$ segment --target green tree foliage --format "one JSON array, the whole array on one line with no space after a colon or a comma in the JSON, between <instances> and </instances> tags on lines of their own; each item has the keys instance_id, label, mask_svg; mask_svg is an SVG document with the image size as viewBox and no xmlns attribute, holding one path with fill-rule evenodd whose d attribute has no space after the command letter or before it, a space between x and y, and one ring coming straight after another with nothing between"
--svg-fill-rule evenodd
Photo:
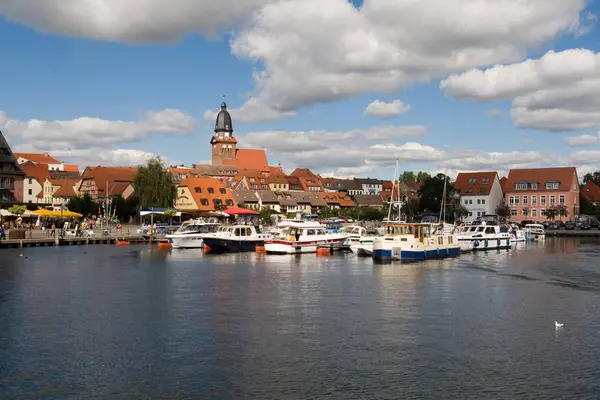
<instances>
[{"instance_id":1,"label":"green tree foliage","mask_svg":"<svg viewBox=\"0 0 600 400\"><path fill-rule=\"evenodd\" d=\"M597 171L593 173L588 173L584 175L583 180L583 182L587 184L590 181L600 186L600 171Z\"/></svg>"},{"instance_id":2,"label":"green tree foliage","mask_svg":"<svg viewBox=\"0 0 600 400\"><path fill-rule=\"evenodd\" d=\"M21 215L27 211L27 210L26 206L22 205L13 205L8 209L8 213L9 212L16 215Z\"/></svg>"},{"instance_id":3,"label":"green tree foliage","mask_svg":"<svg viewBox=\"0 0 600 400\"><path fill-rule=\"evenodd\" d=\"M509 219L510 219L511 215L511 211L509 207L503 202L503 203L498 205L495 210L495 214L502 218Z\"/></svg>"},{"instance_id":4,"label":"green tree foliage","mask_svg":"<svg viewBox=\"0 0 600 400\"><path fill-rule=\"evenodd\" d=\"M419 199L412 199L402 205L401 211L402 217L411 222L416 222L420 220L420 203Z\"/></svg>"},{"instance_id":5,"label":"green tree foliage","mask_svg":"<svg viewBox=\"0 0 600 400\"><path fill-rule=\"evenodd\" d=\"M556 209L556 215L560 218L558 219L566 218L568 215L568 208L564 205L558 205L554 208Z\"/></svg>"},{"instance_id":6,"label":"green tree foliage","mask_svg":"<svg viewBox=\"0 0 600 400\"><path fill-rule=\"evenodd\" d=\"M112 206L114 210L116 210L115 214L119 221L128 222L131 217L135 217L137 214L138 202L137 197L131 196L126 200L120 195L112 199Z\"/></svg>"},{"instance_id":7,"label":"green tree foliage","mask_svg":"<svg viewBox=\"0 0 600 400\"><path fill-rule=\"evenodd\" d=\"M320 210L319 214L320 218L325 218L338 217L343 213L341 209L329 207L325 207Z\"/></svg>"},{"instance_id":8,"label":"green tree foliage","mask_svg":"<svg viewBox=\"0 0 600 400\"><path fill-rule=\"evenodd\" d=\"M453 205L452 210L452 214L457 221L461 221L466 217L467 217L469 212L465 206L459 203Z\"/></svg>"},{"instance_id":9,"label":"green tree foliage","mask_svg":"<svg viewBox=\"0 0 600 400\"><path fill-rule=\"evenodd\" d=\"M452 197L447 195L455 192L448 177L443 174L439 174L434 177L430 177L425 180L418 192L420 200L420 206L421 212L427 210L434 213L439 213L441 208L442 199L444 194L444 182L446 179L446 189L447 199ZM448 199L446 204L449 204Z\"/></svg>"},{"instance_id":10,"label":"green tree foliage","mask_svg":"<svg viewBox=\"0 0 600 400\"><path fill-rule=\"evenodd\" d=\"M175 210L171 209L163 211L165 212L162 214L169 219L169 226L170 224L171 226L173 217L175 217L177 212Z\"/></svg>"},{"instance_id":11,"label":"green tree foliage","mask_svg":"<svg viewBox=\"0 0 600 400\"><path fill-rule=\"evenodd\" d=\"M592 203L582 195L580 193L580 214L587 215L596 215L596 210Z\"/></svg>"},{"instance_id":12,"label":"green tree foliage","mask_svg":"<svg viewBox=\"0 0 600 400\"><path fill-rule=\"evenodd\" d=\"M416 179L417 182L424 182L428 179L431 178L430 174L429 174L426 172L421 171L419 172L418 173Z\"/></svg>"},{"instance_id":13,"label":"green tree foliage","mask_svg":"<svg viewBox=\"0 0 600 400\"><path fill-rule=\"evenodd\" d=\"M556 207L553 207L546 209L545 213L547 219L554 221L558 215L558 210Z\"/></svg>"},{"instance_id":14,"label":"green tree foliage","mask_svg":"<svg viewBox=\"0 0 600 400\"><path fill-rule=\"evenodd\" d=\"M398 179L400 182L409 183L415 182L418 179L413 171L404 171L399 177L399 179Z\"/></svg>"},{"instance_id":15,"label":"green tree foliage","mask_svg":"<svg viewBox=\"0 0 600 400\"><path fill-rule=\"evenodd\" d=\"M343 210L342 215L356 220L373 221L379 221L383 219L384 215L383 211L375 208L369 207L354 207Z\"/></svg>"},{"instance_id":16,"label":"green tree foliage","mask_svg":"<svg viewBox=\"0 0 600 400\"><path fill-rule=\"evenodd\" d=\"M271 220L271 216L278 213L276 212L278 211L272 209L268 207L262 207L260 211L260 218L265 221L269 222Z\"/></svg>"},{"instance_id":17,"label":"green tree foliage","mask_svg":"<svg viewBox=\"0 0 600 400\"><path fill-rule=\"evenodd\" d=\"M174 206L177 196L176 186L172 176L168 171L162 160L157 155L147 161L145 165L138 167L134 182L135 195L138 199L140 207L155 207L170 208Z\"/></svg>"},{"instance_id":18,"label":"green tree foliage","mask_svg":"<svg viewBox=\"0 0 600 400\"><path fill-rule=\"evenodd\" d=\"M85 218L91 215L96 215L98 211L98 204L94 202L90 195L88 193L84 193L83 196L79 196L71 197L67 203L66 206L68 210L82 214Z\"/></svg>"}]
</instances>

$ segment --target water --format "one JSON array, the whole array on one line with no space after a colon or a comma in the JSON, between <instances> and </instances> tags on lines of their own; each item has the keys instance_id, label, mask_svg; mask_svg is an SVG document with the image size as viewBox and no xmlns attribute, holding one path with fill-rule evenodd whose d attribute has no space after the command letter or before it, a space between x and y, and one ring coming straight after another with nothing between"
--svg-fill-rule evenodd
<instances>
[{"instance_id":1,"label":"water","mask_svg":"<svg viewBox=\"0 0 600 400\"><path fill-rule=\"evenodd\" d=\"M196 250L162 251L139 247L98 246L1 250L0 258L0 399L318 399L444 399L596 399L600 390L600 342L597 338L600 330L600 240L548 239L546 243L526 249L467 255L455 260L434 261L420 264L374 266L371 260L348 255L287 257L256 254L207 256ZM563 329L554 330L555 319L566 324Z\"/></svg>"}]
</instances>

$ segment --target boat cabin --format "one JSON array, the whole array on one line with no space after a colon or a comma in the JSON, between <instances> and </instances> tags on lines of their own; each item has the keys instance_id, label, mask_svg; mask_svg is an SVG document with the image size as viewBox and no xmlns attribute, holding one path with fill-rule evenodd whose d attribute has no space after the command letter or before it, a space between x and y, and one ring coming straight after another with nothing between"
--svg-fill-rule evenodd
<instances>
[{"instance_id":1,"label":"boat cabin","mask_svg":"<svg viewBox=\"0 0 600 400\"><path fill-rule=\"evenodd\" d=\"M245 237L255 235L257 232L253 225L228 225L230 226L225 225L226 226L220 226L216 232L218 235L240 237Z\"/></svg>"}]
</instances>

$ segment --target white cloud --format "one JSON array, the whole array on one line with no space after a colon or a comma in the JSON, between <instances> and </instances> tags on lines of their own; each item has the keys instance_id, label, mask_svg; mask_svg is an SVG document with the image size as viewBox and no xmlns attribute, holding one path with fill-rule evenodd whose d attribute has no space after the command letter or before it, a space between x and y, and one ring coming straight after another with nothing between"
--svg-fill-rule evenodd
<instances>
[{"instance_id":1,"label":"white cloud","mask_svg":"<svg viewBox=\"0 0 600 400\"><path fill-rule=\"evenodd\" d=\"M390 102L375 100L369 104L366 108L364 112L365 115L382 118L388 118L400 115L410 110L411 106L402 102L402 101L398 99Z\"/></svg>"},{"instance_id":2,"label":"white cloud","mask_svg":"<svg viewBox=\"0 0 600 400\"><path fill-rule=\"evenodd\" d=\"M485 111L486 116L494 117L497 116L502 116L506 113L504 111L498 108L492 108Z\"/></svg>"},{"instance_id":3,"label":"white cloud","mask_svg":"<svg viewBox=\"0 0 600 400\"><path fill-rule=\"evenodd\" d=\"M567 145L575 147L580 146L588 146L600 143L600 133L596 134L598 135L593 135L585 134L577 136L568 137L564 139L564 140Z\"/></svg>"},{"instance_id":4,"label":"white cloud","mask_svg":"<svg viewBox=\"0 0 600 400\"><path fill-rule=\"evenodd\" d=\"M233 121L246 122L269 121L276 120L282 118L296 116L296 111L283 111L277 110L259 103L256 98L250 98L239 108L228 109ZM219 111L215 111L208 109L204 111L204 120L209 121L214 123L216 121L216 117Z\"/></svg>"},{"instance_id":5,"label":"white cloud","mask_svg":"<svg viewBox=\"0 0 600 400\"><path fill-rule=\"evenodd\" d=\"M256 95L250 99L256 105L283 111L292 111L309 104L334 101L367 91L392 92L416 82L424 82L453 72L490 64L521 60L530 48L535 48L562 33L579 34L581 27L581 15L587 0L533 0L525 2L521 0L433 0L425 1L403 0L366 0L359 9L346 0L286 0L265 5L235 36L231 43L233 55L260 63L265 67L255 73Z\"/></svg>"},{"instance_id":6,"label":"white cloud","mask_svg":"<svg viewBox=\"0 0 600 400\"><path fill-rule=\"evenodd\" d=\"M500 170L505 170L513 168L534 168L549 165L556 161L556 155L552 154L545 154L535 151L521 152L517 151L509 152L493 152L471 151L456 151L439 165L443 168L467 171Z\"/></svg>"},{"instance_id":7,"label":"white cloud","mask_svg":"<svg viewBox=\"0 0 600 400\"><path fill-rule=\"evenodd\" d=\"M0 110L0 129L8 136L20 140L40 149L51 151L65 149L86 149L92 147L99 147L106 148L116 144L126 143L138 141L153 134L183 135L191 133L196 125L193 118L179 110L170 109L159 111L148 111L138 121L119 121L88 117L82 117L66 121L43 121L34 119L29 121L11 120Z\"/></svg>"},{"instance_id":8,"label":"white cloud","mask_svg":"<svg viewBox=\"0 0 600 400\"><path fill-rule=\"evenodd\" d=\"M81 166L98 165L133 166L142 164L148 159L156 155L153 153L135 149L110 149L95 147L83 149L73 149L69 150L63 149L56 149L51 151L51 155L56 158L65 162L77 164ZM45 148L38 148L29 144L15 145L13 151L18 152L27 152L38 153L48 150ZM167 158L161 157L166 162L168 162Z\"/></svg>"},{"instance_id":9,"label":"white cloud","mask_svg":"<svg viewBox=\"0 0 600 400\"><path fill-rule=\"evenodd\" d=\"M600 150L583 150L571 154L571 159L574 164L584 165L595 164L600 164Z\"/></svg>"},{"instance_id":10,"label":"white cloud","mask_svg":"<svg viewBox=\"0 0 600 400\"><path fill-rule=\"evenodd\" d=\"M511 116L516 125L522 127L556 131L585 129L600 126L600 55L585 49L572 49L560 52L550 51L539 59L525 61L509 65L498 65L485 70L474 69L458 75L453 75L441 82L440 87L450 96L480 101L512 99Z\"/></svg>"},{"instance_id":11,"label":"white cloud","mask_svg":"<svg viewBox=\"0 0 600 400\"><path fill-rule=\"evenodd\" d=\"M173 42L193 33L213 35L219 30L229 28L234 24L245 19L264 4L278 0L174 0L170 1L156 0L109 0L93 1L71 0L1 0L0 11L7 19L19 22L44 32L49 32L63 35L121 42L130 43L150 43Z\"/></svg>"}]
</instances>

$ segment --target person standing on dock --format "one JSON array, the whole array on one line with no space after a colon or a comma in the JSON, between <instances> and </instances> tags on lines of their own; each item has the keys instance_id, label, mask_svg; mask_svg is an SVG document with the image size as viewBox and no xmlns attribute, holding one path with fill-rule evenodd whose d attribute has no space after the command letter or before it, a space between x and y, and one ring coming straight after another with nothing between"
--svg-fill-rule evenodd
<instances>
[{"instance_id":1,"label":"person standing on dock","mask_svg":"<svg viewBox=\"0 0 600 400\"><path fill-rule=\"evenodd\" d=\"M52 222L51 229L51 236L54 237L55 237L56 233L56 226L55 222Z\"/></svg>"},{"instance_id":2,"label":"person standing on dock","mask_svg":"<svg viewBox=\"0 0 600 400\"><path fill-rule=\"evenodd\" d=\"M5 240L6 240L6 237L4 225L0 223L0 241Z\"/></svg>"}]
</instances>

